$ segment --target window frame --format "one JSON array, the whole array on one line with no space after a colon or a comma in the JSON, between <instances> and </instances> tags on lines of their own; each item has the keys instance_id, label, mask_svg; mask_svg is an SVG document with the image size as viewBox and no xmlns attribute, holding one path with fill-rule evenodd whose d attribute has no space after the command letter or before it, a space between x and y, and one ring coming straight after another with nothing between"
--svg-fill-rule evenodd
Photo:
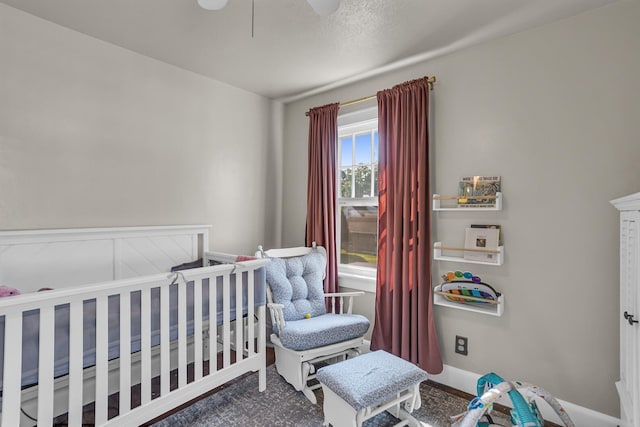
<instances>
[{"instance_id":1,"label":"window frame","mask_svg":"<svg viewBox=\"0 0 640 427\"><path fill-rule=\"evenodd\" d=\"M345 116L339 117L336 157L336 210L335 214L336 222L336 241L338 261L338 272L341 277L376 279L376 268L350 265L340 263L341 237L341 222L342 206L379 206L378 195L367 197L355 197L355 173L352 172L351 197L342 197L341 180L341 174L343 167L341 160L342 156L342 139L351 135L352 155L351 168L355 172L356 162L356 137L367 133L371 135L371 162L366 163L372 167L371 176L371 190L375 189L375 179L374 166L378 166L378 159L374 159L375 147L373 143L373 135L378 132L377 107L348 115L346 122L340 123ZM378 157L380 148L378 143ZM371 291L368 285L366 290Z\"/></svg>"}]
</instances>

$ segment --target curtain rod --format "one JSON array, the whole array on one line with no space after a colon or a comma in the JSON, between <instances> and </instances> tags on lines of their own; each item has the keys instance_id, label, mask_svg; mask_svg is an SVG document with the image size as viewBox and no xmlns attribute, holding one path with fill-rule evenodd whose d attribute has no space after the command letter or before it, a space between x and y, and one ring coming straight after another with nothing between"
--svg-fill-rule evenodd
<instances>
[{"instance_id":1,"label":"curtain rod","mask_svg":"<svg viewBox=\"0 0 640 427\"><path fill-rule=\"evenodd\" d=\"M342 107L355 104L369 100L377 97L377 95L369 95L371 96L367 96L360 98L343 102L339 103L340 107ZM436 77L432 76L427 79L427 81L429 85L429 89L433 91L433 86L436 81ZM308 110L305 114L305 116L309 116Z\"/></svg>"}]
</instances>

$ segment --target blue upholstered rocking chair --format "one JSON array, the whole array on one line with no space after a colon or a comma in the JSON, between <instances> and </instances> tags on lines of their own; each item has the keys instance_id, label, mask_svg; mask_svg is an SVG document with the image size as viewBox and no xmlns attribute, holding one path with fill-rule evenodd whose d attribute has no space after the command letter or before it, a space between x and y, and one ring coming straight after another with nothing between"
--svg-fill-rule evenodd
<instances>
[{"instance_id":1,"label":"blue upholstered rocking chair","mask_svg":"<svg viewBox=\"0 0 640 427\"><path fill-rule=\"evenodd\" d=\"M276 367L279 374L297 390L302 392L311 402L316 403L314 391L321 384L309 385L309 381L315 378L316 364L324 361L341 360L359 355L364 341L363 337L369 328L369 322L366 317L352 313L353 297L363 295L363 292L351 292L324 294L323 282L326 274L326 249L314 244L312 248L304 247L264 250L260 246L256 256L270 258L271 262L266 265L267 295L268 306L271 316L273 332L271 338L275 351ZM332 299L331 307L336 307L336 301L340 302L339 309L340 313L327 313L325 303L327 298Z\"/></svg>"}]
</instances>

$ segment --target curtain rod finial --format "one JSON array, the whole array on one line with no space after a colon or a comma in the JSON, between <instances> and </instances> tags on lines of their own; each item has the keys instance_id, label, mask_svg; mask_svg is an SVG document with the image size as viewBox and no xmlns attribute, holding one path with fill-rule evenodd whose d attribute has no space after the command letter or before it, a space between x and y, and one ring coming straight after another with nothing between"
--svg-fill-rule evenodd
<instances>
[{"instance_id":1,"label":"curtain rod finial","mask_svg":"<svg viewBox=\"0 0 640 427\"><path fill-rule=\"evenodd\" d=\"M427 81L429 85L429 89L432 90L433 90L434 83L436 82L436 76L433 76L429 78L428 77Z\"/></svg>"}]
</instances>

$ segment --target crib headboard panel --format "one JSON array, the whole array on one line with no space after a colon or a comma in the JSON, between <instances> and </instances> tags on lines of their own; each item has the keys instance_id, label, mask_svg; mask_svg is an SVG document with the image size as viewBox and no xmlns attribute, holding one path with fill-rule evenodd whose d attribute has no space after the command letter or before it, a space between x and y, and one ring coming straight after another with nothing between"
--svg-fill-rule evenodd
<instances>
[{"instance_id":1,"label":"crib headboard panel","mask_svg":"<svg viewBox=\"0 0 640 427\"><path fill-rule=\"evenodd\" d=\"M74 229L0 231L0 284L18 288L22 293L33 292L43 287L59 288L167 272L173 266L201 258L208 247L210 225L182 225L176 226L128 227Z\"/></svg>"}]
</instances>

